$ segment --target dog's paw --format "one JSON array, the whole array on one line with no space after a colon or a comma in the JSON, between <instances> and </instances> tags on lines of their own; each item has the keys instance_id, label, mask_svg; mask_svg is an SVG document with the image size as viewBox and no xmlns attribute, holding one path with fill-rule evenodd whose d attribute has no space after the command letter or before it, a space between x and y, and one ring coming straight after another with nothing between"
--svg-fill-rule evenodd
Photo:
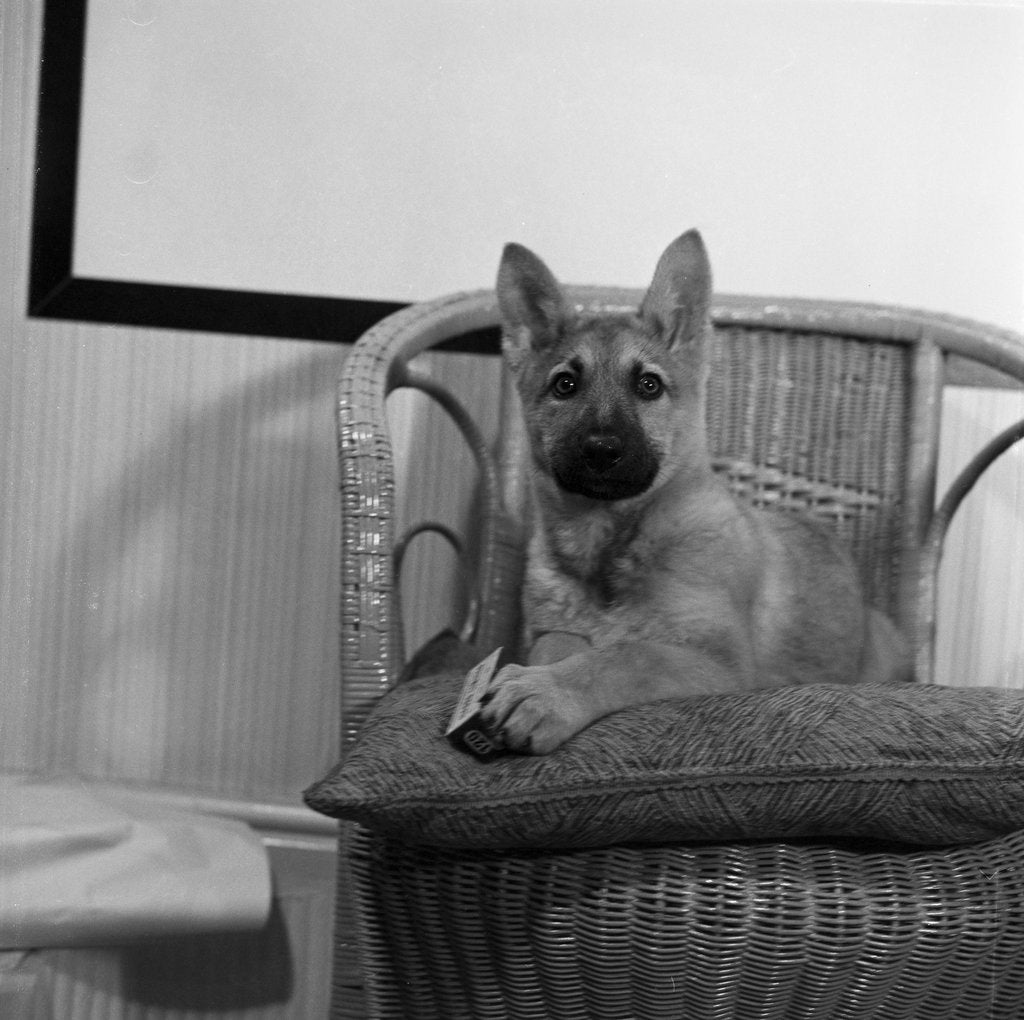
<instances>
[{"instance_id":1,"label":"dog's paw","mask_svg":"<svg viewBox=\"0 0 1024 1020\"><path fill-rule=\"evenodd\" d=\"M532 666L508 665L495 676L483 698L482 721L491 732L502 735L506 747L515 751L540 755L549 753L582 729L591 721L580 698L558 675L551 665Z\"/></svg>"}]
</instances>

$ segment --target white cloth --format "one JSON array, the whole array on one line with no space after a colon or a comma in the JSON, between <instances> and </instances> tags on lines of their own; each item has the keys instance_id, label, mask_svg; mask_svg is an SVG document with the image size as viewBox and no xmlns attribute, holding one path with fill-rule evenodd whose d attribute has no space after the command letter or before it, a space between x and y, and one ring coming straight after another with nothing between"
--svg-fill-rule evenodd
<instances>
[{"instance_id":1,"label":"white cloth","mask_svg":"<svg viewBox=\"0 0 1024 1020\"><path fill-rule=\"evenodd\" d=\"M0 949L115 944L153 936L262 928L270 914L271 886L269 858L258 836L244 823L165 807L148 801L141 791L123 792L71 782L49 782L31 778L0 775Z\"/></svg>"}]
</instances>

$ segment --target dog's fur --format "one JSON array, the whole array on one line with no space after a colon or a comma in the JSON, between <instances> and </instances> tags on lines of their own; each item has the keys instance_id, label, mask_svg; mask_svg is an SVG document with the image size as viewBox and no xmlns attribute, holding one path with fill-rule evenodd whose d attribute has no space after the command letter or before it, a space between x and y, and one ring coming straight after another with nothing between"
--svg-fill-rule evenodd
<instances>
[{"instance_id":1,"label":"dog's fur","mask_svg":"<svg viewBox=\"0 0 1024 1020\"><path fill-rule=\"evenodd\" d=\"M485 720L515 750L545 754L598 718L620 708L657 699L813 683L887 682L907 677L907 653L888 619L867 607L850 559L821 524L790 514L757 511L736 501L711 471L706 439L704 402L712 275L701 236L690 230L665 250L637 313L596 315L574 312L545 263L522 245L505 246L496 287L504 322L503 351L521 396L531 454L532 533L524 595L528 665L507 665L495 678L486 696Z\"/></svg>"}]
</instances>

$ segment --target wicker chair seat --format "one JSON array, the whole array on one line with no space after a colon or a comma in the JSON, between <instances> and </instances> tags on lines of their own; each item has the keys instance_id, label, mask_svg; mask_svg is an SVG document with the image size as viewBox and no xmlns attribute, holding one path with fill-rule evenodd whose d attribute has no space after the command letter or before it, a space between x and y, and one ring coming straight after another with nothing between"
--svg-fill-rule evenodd
<instances>
[{"instance_id":1,"label":"wicker chair seat","mask_svg":"<svg viewBox=\"0 0 1024 1020\"><path fill-rule=\"evenodd\" d=\"M351 863L372 915L387 919L371 958L388 960L381 970L367 970L372 1015L422 1018L630 1020L634 1018L834 1018L894 1020L905 1017L960 1019L1021 1016L1024 995L1024 834L956 850L884 852L824 845L757 844L722 846L620 847L576 853L464 855L408 846L361 831L353 846Z\"/></svg>"}]
</instances>

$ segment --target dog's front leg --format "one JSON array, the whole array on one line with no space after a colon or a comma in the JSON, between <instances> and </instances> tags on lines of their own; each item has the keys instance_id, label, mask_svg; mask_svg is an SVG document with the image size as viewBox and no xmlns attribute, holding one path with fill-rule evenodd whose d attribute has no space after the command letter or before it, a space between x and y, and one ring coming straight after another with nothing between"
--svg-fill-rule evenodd
<instances>
[{"instance_id":1,"label":"dog's front leg","mask_svg":"<svg viewBox=\"0 0 1024 1020\"><path fill-rule=\"evenodd\" d=\"M639 642L623 642L614 646L578 652L558 661L539 665L508 665L497 674L484 698L483 723L495 733L502 732L507 747L517 751L536 754L547 754L602 716L626 707L661 699L733 691L749 687L749 670L739 661L742 657L719 649L718 654L698 648Z\"/></svg>"}]
</instances>

